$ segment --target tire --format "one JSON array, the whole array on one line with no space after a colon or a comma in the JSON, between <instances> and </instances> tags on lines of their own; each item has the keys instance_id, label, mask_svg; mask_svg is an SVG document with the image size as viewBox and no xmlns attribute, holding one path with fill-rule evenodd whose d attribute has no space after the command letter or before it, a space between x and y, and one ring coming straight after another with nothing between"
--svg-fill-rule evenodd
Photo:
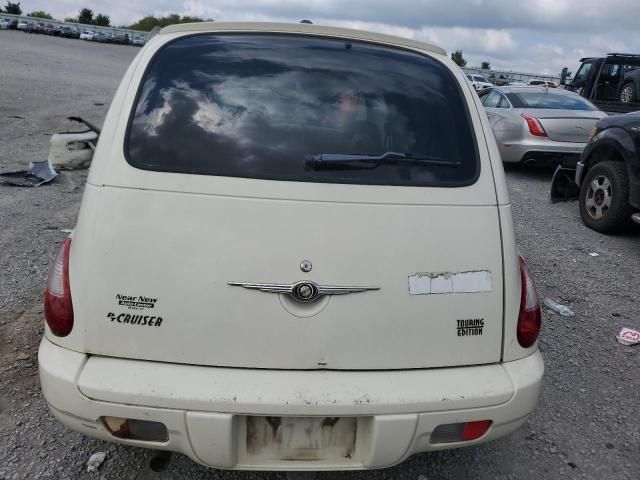
<instances>
[{"instance_id":1,"label":"tire","mask_svg":"<svg viewBox=\"0 0 640 480\"><path fill-rule=\"evenodd\" d=\"M636 90L635 86L632 81L623 85L620 91L619 98L620 102L626 104L634 102L636 99Z\"/></svg>"},{"instance_id":2,"label":"tire","mask_svg":"<svg viewBox=\"0 0 640 480\"><path fill-rule=\"evenodd\" d=\"M631 223L631 216L634 210L628 202L629 194L629 184L627 170L625 163L621 161L606 161L597 164L587 172L580 189L579 204L580 213L584 224L593 230L603 233L617 233L627 228Z\"/></svg>"}]
</instances>

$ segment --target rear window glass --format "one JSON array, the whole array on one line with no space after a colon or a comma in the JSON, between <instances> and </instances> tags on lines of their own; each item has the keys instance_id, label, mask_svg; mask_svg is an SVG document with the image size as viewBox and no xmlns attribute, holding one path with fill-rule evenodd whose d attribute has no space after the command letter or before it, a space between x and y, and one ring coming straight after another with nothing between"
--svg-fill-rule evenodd
<instances>
[{"instance_id":1,"label":"rear window glass","mask_svg":"<svg viewBox=\"0 0 640 480\"><path fill-rule=\"evenodd\" d=\"M587 111L598 110L595 106L581 97L577 95L567 93L537 92L519 92L517 93L511 93L507 95L516 109L517 108L548 109L583 110Z\"/></svg>"},{"instance_id":2,"label":"rear window glass","mask_svg":"<svg viewBox=\"0 0 640 480\"><path fill-rule=\"evenodd\" d=\"M349 41L278 35L226 35L192 35L170 43L157 54L145 75L130 122L125 148L127 161L135 167L157 171L291 181L410 186L455 186L473 184L479 171L475 141L465 102L457 81L446 67L431 58L402 50ZM409 157L401 160L392 154L376 164L361 160L335 163L336 155L383 156L389 152L405 154ZM334 154L332 163L319 165L304 161L319 155Z\"/></svg>"}]
</instances>

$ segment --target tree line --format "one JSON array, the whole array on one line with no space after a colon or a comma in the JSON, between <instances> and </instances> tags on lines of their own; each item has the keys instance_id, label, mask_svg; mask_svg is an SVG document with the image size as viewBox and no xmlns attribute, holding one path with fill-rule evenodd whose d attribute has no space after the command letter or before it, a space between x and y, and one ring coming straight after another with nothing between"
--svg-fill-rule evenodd
<instances>
[{"instance_id":1,"label":"tree line","mask_svg":"<svg viewBox=\"0 0 640 480\"><path fill-rule=\"evenodd\" d=\"M461 67L465 67L467 63L466 59L463 56L462 50L457 50L451 54L451 58L457 65ZM490 70L491 66L489 62L483 61L481 64L480 69L485 70Z\"/></svg>"},{"instance_id":2,"label":"tree line","mask_svg":"<svg viewBox=\"0 0 640 480\"><path fill-rule=\"evenodd\" d=\"M142 31L150 31L156 26L161 28L166 26L175 24L211 21L211 19L206 20L200 17L186 16L181 16L177 14L170 14L170 15L158 17L152 16L147 16L130 25L124 25L120 28L125 28ZM86 8L82 8L76 17L64 18L65 22L76 23L106 27L111 26L110 16L102 13L95 14L91 9ZM23 13L20 2L14 2L7 0L4 9L0 7L0 12L17 15L22 15ZM40 19L53 19L51 14L43 10L39 10L26 14L27 16Z\"/></svg>"}]
</instances>

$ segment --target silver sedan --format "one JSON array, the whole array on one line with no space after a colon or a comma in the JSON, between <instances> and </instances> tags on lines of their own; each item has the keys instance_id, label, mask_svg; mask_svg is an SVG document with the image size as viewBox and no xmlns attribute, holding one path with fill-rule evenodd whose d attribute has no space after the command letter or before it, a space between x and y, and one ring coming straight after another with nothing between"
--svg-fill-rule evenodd
<instances>
[{"instance_id":1,"label":"silver sedan","mask_svg":"<svg viewBox=\"0 0 640 480\"><path fill-rule=\"evenodd\" d=\"M487 89L479 94L488 116L504 163L516 163L534 161L547 161L578 160L597 121L607 115L581 96L565 90L542 87L516 86L506 86Z\"/></svg>"}]
</instances>

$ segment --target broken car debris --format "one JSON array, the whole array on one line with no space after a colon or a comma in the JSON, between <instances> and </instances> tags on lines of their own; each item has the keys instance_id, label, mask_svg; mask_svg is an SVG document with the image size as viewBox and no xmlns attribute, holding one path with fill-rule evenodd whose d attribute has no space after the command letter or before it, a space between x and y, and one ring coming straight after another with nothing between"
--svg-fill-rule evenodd
<instances>
[{"instance_id":1,"label":"broken car debris","mask_svg":"<svg viewBox=\"0 0 640 480\"><path fill-rule=\"evenodd\" d=\"M566 317L575 316L575 312L569 307L561 304L551 299L548 298L544 300L544 305L559 314Z\"/></svg>"},{"instance_id":2,"label":"broken car debris","mask_svg":"<svg viewBox=\"0 0 640 480\"><path fill-rule=\"evenodd\" d=\"M49 158L45 161L30 162L28 167L25 171L9 172L0 174L0 179L7 183L18 186L31 187L37 187L50 182L59 174L56 170L68 170L85 169L89 167L92 159L94 150L99 136L100 130L92 124L79 117L67 117L71 121L84 124L86 129L79 131L66 131L52 135L50 142Z\"/></svg>"},{"instance_id":3,"label":"broken car debris","mask_svg":"<svg viewBox=\"0 0 640 480\"><path fill-rule=\"evenodd\" d=\"M48 183L56 177L57 173L53 168L49 160L36 162L30 162L27 170L0 174L0 178L5 182L16 186L35 187Z\"/></svg>"},{"instance_id":4,"label":"broken car debris","mask_svg":"<svg viewBox=\"0 0 640 480\"><path fill-rule=\"evenodd\" d=\"M87 463L87 472L91 473L92 472L97 471L104 461L106 457L106 452L97 452L92 454Z\"/></svg>"}]
</instances>

